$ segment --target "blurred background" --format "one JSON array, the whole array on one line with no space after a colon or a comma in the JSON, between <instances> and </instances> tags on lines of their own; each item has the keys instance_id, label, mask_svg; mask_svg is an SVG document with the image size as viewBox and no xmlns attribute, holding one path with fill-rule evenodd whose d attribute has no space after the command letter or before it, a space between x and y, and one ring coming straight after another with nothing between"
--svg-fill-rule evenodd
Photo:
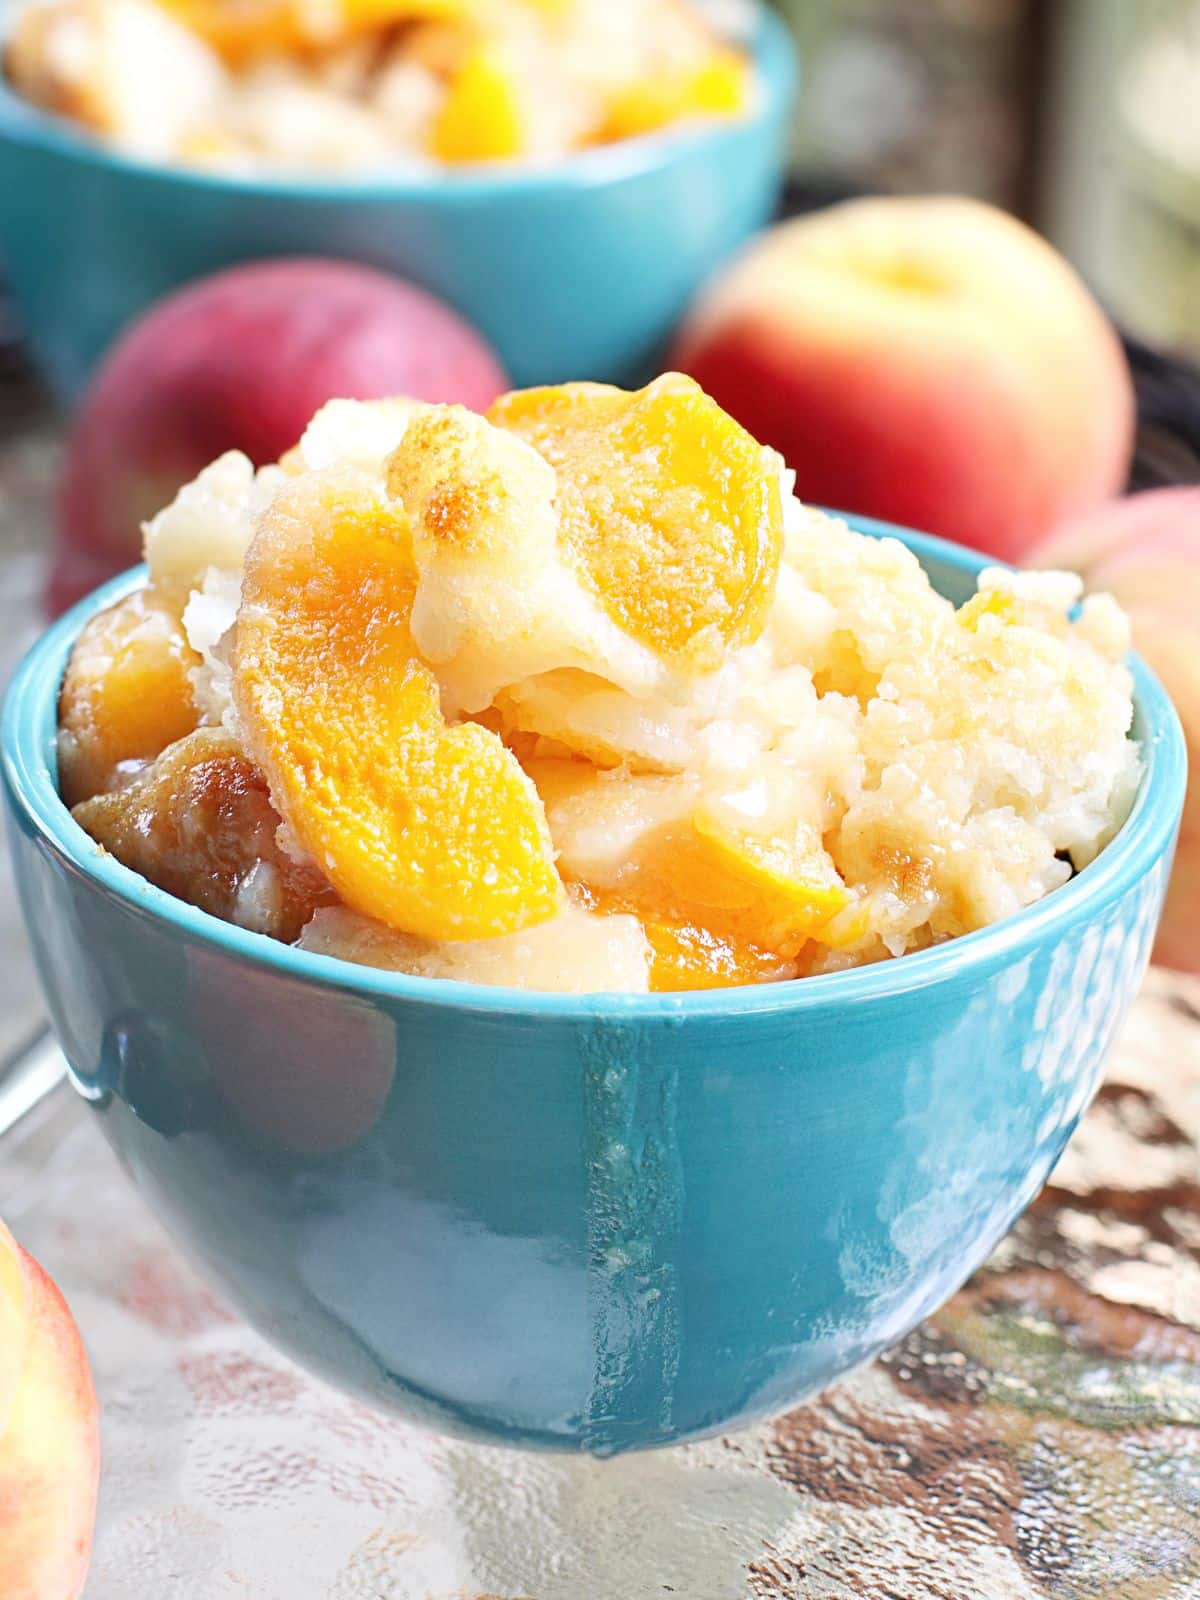
<instances>
[{"instance_id":1,"label":"blurred background","mask_svg":"<svg viewBox=\"0 0 1200 1600\"><path fill-rule=\"evenodd\" d=\"M802 200L816 202L854 191L955 191L987 198L1029 219L1074 261L1126 329L1147 339L1200 357L1200 0L775 0L798 41L803 73L792 138L792 168ZM0 0L0 23L17 1ZM11 342L12 324L0 323Z\"/></svg>"},{"instance_id":2,"label":"blurred background","mask_svg":"<svg viewBox=\"0 0 1200 1600\"><path fill-rule=\"evenodd\" d=\"M1200 153L1200 0L773 0L795 38L801 74L789 139L789 175L783 209L802 211L857 193L957 192L990 200L1031 222L1075 264L1121 329L1137 386L1138 436L1129 488L1200 483ZM41 626L46 563L63 454L64 417L35 373L4 291L0 261L0 687L22 647ZM125 230L105 194L81 188L77 234L97 243L91 261L73 259L78 251L28 245L49 218L72 209L39 178L23 184L19 166L0 176L14 271L19 243L34 267L23 285L27 302L46 305L45 284L66 271L61 320L84 320L109 290L147 273L179 243L159 230L152 249L132 235L154 231L143 197L125 200L114 182L111 203L127 205ZM628 255L631 229L647 252L623 277L634 299L667 264L696 216L714 216L721 204L749 206L744 166L701 162L690 173L666 172L661 186L613 217L626 229L618 248ZM562 251L580 229L575 262L554 279L555 290L600 304L577 263L614 246L612 218L572 215L524 241L520 273L543 244ZM11 914L0 918L0 965L15 996L0 1024L0 1059L42 1025L36 986L25 964L23 939ZM339 251L302 211L282 215L279 248ZM486 294L507 291L492 259L481 273L477 248L442 250L438 265L466 262ZM360 258L387 266L386 223L375 213L357 226ZM773 151L759 178L762 215L737 223L744 237L771 208L776 176ZM190 224L204 241L230 220L215 199L210 213ZM521 320L520 341L547 319L553 297L530 288L539 315ZM753 16L752 0L708 0L716 14ZM17 0L0 0L0 27L14 15ZM716 259L701 239L699 277ZM175 282L224 263L199 261ZM56 326L52 315L42 348L53 354ZM444 298L468 310L449 284ZM107 280L96 252L110 256Z\"/></svg>"}]
</instances>

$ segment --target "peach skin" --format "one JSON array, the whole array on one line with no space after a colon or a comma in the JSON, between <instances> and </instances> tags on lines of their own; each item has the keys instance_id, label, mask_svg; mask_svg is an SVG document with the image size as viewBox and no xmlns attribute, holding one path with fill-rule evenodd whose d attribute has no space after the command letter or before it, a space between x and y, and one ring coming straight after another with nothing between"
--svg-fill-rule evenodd
<instances>
[{"instance_id":1,"label":"peach skin","mask_svg":"<svg viewBox=\"0 0 1200 1600\"><path fill-rule=\"evenodd\" d=\"M1083 574L1089 588L1111 592L1130 615L1135 646L1152 666L1175 703L1187 742L1190 774L1173 871L1154 954L1157 962L1200 974L1200 713L1200 486L1159 489L1117 500L1065 524L1029 554L1027 565L1070 568Z\"/></svg>"},{"instance_id":2,"label":"peach skin","mask_svg":"<svg viewBox=\"0 0 1200 1600\"><path fill-rule=\"evenodd\" d=\"M46 605L55 615L100 581L139 559L142 523L213 458L228 449L242 449L258 466L274 460L295 445L314 412L330 397L374 398L404 394L430 402L459 402L481 409L506 387L505 375L484 339L448 306L409 283L347 261L298 258L251 263L204 278L163 299L127 330L106 355L73 426L59 492L56 543Z\"/></svg>"},{"instance_id":3,"label":"peach skin","mask_svg":"<svg viewBox=\"0 0 1200 1600\"><path fill-rule=\"evenodd\" d=\"M672 359L760 440L777 448L797 474L797 492L809 502L885 518L1013 560L1057 522L1115 494L1125 481L1132 450L1135 399L1117 334L1075 273L1048 244L1015 219L983 203L951 197L858 200L788 222L763 235L701 295L681 330Z\"/></svg>"},{"instance_id":4,"label":"peach skin","mask_svg":"<svg viewBox=\"0 0 1200 1600\"><path fill-rule=\"evenodd\" d=\"M74 1600L81 1594L89 1560L95 1514L99 1464L98 1412L89 1366L76 1325L57 1287L0 1222L0 1594L7 1600Z\"/></svg>"}]
</instances>

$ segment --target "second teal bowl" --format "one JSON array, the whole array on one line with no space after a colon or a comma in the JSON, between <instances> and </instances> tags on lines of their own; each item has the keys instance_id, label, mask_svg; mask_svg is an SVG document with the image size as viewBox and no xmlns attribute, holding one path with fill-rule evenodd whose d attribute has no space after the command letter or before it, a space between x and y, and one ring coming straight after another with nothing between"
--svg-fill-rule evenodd
<instances>
[{"instance_id":1,"label":"second teal bowl","mask_svg":"<svg viewBox=\"0 0 1200 1600\"><path fill-rule=\"evenodd\" d=\"M632 384L646 377L695 291L721 261L770 218L782 181L795 72L791 37L780 20L763 11L754 43L762 94L746 119L587 151L543 169L331 182L213 177L121 159L21 102L0 83L0 254L25 332L54 386L68 401L78 395L103 351L119 330L164 293L216 269L263 257L319 254L352 259L398 274L447 299L491 341L516 387L581 378Z\"/></svg>"},{"instance_id":2,"label":"second teal bowl","mask_svg":"<svg viewBox=\"0 0 1200 1600\"><path fill-rule=\"evenodd\" d=\"M1186 766L1179 724L1159 684L1135 662L1136 725L1146 769L1129 821L1094 863L1040 903L989 929L890 963L824 977L703 994L558 996L417 979L304 953L219 922L154 888L99 850L70 817L55 788L55 703L69 649L86 619L142 580L134 573L101 590L53 626L17 671L3 716L3 772L18 887L51 1012L76 1085L154 1208L259 1329L315 1372L428 1426L496 1442L611 1453L723 1431L801 1400L904 1335L974 1271L1041 1187L1098 1083L1105 1051L1139 983L1156 926L1183 798ZM944 594L965 599L981 558L902 532Z\"/></svg>"}]
</instances>

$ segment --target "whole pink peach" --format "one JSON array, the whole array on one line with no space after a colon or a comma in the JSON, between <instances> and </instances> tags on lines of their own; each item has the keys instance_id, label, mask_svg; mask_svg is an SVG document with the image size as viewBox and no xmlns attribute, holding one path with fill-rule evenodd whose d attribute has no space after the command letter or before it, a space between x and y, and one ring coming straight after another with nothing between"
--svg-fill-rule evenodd
<instances>
[{"instance_id":1,"label":"whole pink peach","mask_svg":"<svg viewBox=\"0 0 1200 1600\"><path fill-rule=\"evenodd\" d=\"M47 600L53 613L140 557L140 524L170 500L178 488L223 451L240 448L258 465L274 460L296 443L313 413L331 397L370 399L396 394L484 409L508 383L491 347L455 311L421 289L377 271L340 260L297 258L242 265L196 282L162 300L121 336L106 357L84 401L71 435L60 491L56 550Z\"/></svg>"}]
</instances>

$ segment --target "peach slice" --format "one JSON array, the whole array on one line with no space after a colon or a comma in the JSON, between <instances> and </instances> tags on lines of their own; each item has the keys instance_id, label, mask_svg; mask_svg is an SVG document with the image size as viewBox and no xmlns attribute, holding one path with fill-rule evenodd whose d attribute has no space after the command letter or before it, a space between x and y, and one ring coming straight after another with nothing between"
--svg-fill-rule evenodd
<instances>
[{"instance_id":1,"label":"peach slice","mask_svg":"<svg viewBox=\"0 0 1200 1600\"><path fill-rule=\"evenodd\" d=\"M651 992L684 992L730 987L795 977L795 964L773 952L716 935L706 928L633 910L619 893L602 893L580 884L571 886L572 898L588 909L609 917L632 913L642 928L650 953L649 987Z\"/></svg>"},{"instance_id":2,"label":"peach slice","mask_svg":"<svg viewBox=\"0 0 1200 1600\"><path fill-rule=\"evenodd\" d=\"M472 51L455 73L431 132L431 151L436 158L447 163L483 162L515 158L523 152L526 141L517 83L494 52L481 47Z\"/></svg>"},{"instance_id":3,"label":"peach slice","mask_svg":"<svg viewBox=\"0 0 1200 1600\"><path fill-rule=\"evenodd\" d=\"M602 607L625 631L660 654L698 671L717 665L726 648L752 642L763 630L774 589L782 548L782 515L778 458L760 446L689 379L669 372L636 394L588 382L514 392L493 403L488 419L526 439L557 470L560 540Z\"/></svg>"},{"instance_id":4,"label":"peach slice","mask_svg":"<svg viewBox=\"0 0 1200 1600\"><path fill-rule=\"evenodd\" d=\"M788 836L758 835L731 825L716 805L697 795L690 779L601 771L581 761L534 759L526 763L542 797L565 877L665 928L697 930L744 952L756 951L792 959L809 938L818 938L853 902L813 826L798 822ZM648 925L648 938L667 955L671 940L666 932L656 940ZM845 939L858 936L848 923Z\"/></svg>"},{"instance_id":5,"label":"peach slice","mask_svg":"<svg viewBox=\"0 0 1200 1600\"><path fill-rule=\"evenodd\" d=\"M202 728L169 747L147 771L116 791L95 796L73 809L75 818L89 835L125 865L164 890L219 917L287 941L295 939L318 905L329 903L334 897L316 869L285 854L276 842L281 819L271 802L265 777L228 734L216 728Z\"/></svg>"},{"instance_id":6,"label":"peach slice","mask_svg":"<svg viewBox=\"0 0 1200 1600\"><path fill-rule=\"evenodd\" d=\"M542 807L531 782L495 734L475 724L446 725L435 680L418 658L409 626L417 578L408 522L401 508L359 475L326 471L288 482L261 521L246 561L235 660L235 696L251 749L267 774L273 798L300 841L349 906L400 930L437 940L491 937L537 923L552 915L563 899Z\"/></svg>"},{"instance_id":7,"label":"peach slice","mask_svg":"<svg viewBox=\"0 0 1200 1600\"><path fill-rule=\"evenodd\" d=\"M96 1503L100 1453L97 1404L86 1354L72 1316L56 1286L0 1222L0 1594L7 1600L76 1600L82 1590L89 1561Z\"/></svg>"},{"instance_id":8,"label":"peach slice","mask_svg":"<svg viewBox=\"0 0 1200 1600\"><path fill-rule=\"evenodd\" d=\"M151 589L142 589L92 619L79 635L65 674L59 702L59 774L61 797L70 806L116 786L124 763L147 762L195 728L199 719L188 674L201 660L186 640L179 611Z\"/></svg>"},{"instance_id":9,"label":"peach slice","mask_svg":"<svg viewBox=\"0 0 1200 1600\"><path fill-rule=\"evenodd\" d=\"M609 101L596 141L609 142L650 133L691 117L730 117L738 115L748 102L751 78L746 58L726 47L711 51L697 66L640 80L620 88Z\"/></svg>"},{"instance_id":10,"label":"peach slice","mask_svg":"<svg viewBox=\"0 0 1200 1600\"><path fill-rule=\"evenodd\" d=\"M300 0L157 0L158 4L204 40L225 59L235 64L261 54L293 53L337 43L361 33L405 22L453 20L467 10L464 0L334 0L328 4L313 4Z\"/></svg>"}]
</instances>

